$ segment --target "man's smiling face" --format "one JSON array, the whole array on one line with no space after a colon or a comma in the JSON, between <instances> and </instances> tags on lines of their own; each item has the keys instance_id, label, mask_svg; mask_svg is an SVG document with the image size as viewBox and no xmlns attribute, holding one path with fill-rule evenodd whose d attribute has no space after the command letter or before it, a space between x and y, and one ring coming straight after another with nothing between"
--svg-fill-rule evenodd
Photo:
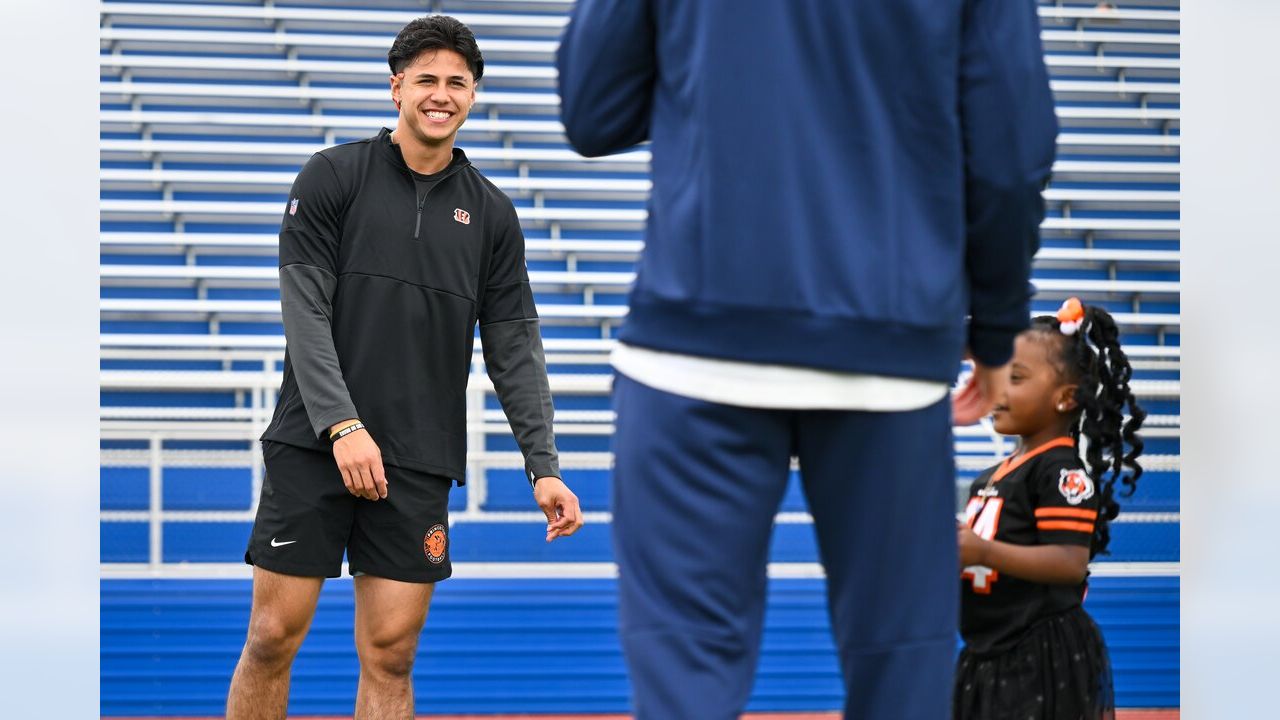
<instances>
[{"instance_id":1,"label":"man's smiling face","mask_svg":"<svg viewBox=\"0 0 1280 720\"><path fill-rule=\"evenodd\" d=\"M422 52L399 74L391 76L392 95L399 107L403 127L413 134L418 141L429 146L451 143L475 101L475 85L474 78L464 58L456 52L442 48Z\"/></svg>"}]
</instances>

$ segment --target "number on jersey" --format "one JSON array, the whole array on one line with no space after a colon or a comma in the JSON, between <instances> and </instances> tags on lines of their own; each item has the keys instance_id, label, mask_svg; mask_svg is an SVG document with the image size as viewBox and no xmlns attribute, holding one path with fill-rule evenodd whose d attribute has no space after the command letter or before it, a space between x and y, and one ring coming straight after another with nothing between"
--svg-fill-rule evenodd
<instances>
[{"instance_id":1,"label":"number on jersey","mask_svg":"<svg viewBox=\"0 0 1280 720\"><path fill-rule=\"evenodd\" d=\"M995 536L1004 502L1003 498L996 497L986 498L976 497L970 499L965 511L966 523L976 535L986 540L992 540ZM988 594L992 591L992 585L998 578L998 572L988 567L975 565L964 568L962 578L970 580L975 593Z\"/></svg>"}]
</instances>

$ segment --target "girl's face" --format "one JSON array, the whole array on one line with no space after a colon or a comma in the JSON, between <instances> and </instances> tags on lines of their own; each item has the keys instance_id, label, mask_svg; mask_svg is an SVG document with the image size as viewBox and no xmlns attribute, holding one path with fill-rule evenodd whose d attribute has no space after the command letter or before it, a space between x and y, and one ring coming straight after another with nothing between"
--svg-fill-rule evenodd
<instances>
[{"instance_id":1,"label":"girl's face","mask_svg":"<svg viewBox=\"0 0 1280 720\"><path fill-rule=\"evenodd\" d=\"M1003 435L1032 436L1061 425L1076 406L1074 396L1076 385L1066 383L1058 367L1052 359L1058 351L1057 343L1062 341L1048 334L1037 332L1025 332L1016 337L1014 353L1009 366L1010 377L1005 396L998 399L993 412L994 429Z\"/></svg>"}]
</instances>

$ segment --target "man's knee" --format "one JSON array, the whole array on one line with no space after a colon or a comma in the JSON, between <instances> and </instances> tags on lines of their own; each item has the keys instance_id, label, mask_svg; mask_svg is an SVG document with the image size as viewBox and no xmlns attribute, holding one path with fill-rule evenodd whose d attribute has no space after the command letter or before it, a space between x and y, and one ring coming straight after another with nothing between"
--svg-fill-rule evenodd
<instances>
[{"instance_id":1,"label":"man's knee","mask_svg":"<svg viewBox=\"0 0 1280 720\"><path fill-rule=\"evenodd\" d=\"M417 644L417 633L399 636L387 634L375 635L360 639L356 645L362 668L376 675L389 678L408 678L411 674L416 656Z\"/></svg>"},{"instance_id":2,"label":"man's knee","mask_svg":"<svg viewBox=\"0 0 1280 720\"><path fill-rule=\"evenodd\" d=\"M252 618L249 628L245 649L245 657L255 664L270 667L286 666L291 663L305 636L307 624L303 622L290 622L278 616L266 614Z\"/></svg>"}]
</instances>

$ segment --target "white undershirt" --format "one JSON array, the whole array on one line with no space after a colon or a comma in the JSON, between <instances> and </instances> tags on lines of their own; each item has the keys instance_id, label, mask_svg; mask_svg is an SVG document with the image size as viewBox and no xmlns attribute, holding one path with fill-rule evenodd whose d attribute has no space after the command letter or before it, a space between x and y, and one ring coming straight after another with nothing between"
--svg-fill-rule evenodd
<instances>
[{"instance_id":1,"label":"white undershirt","mask_svg":"<svg viewBox=\"0 0 1280 720\"><path fill-rule=\"evenodd\" d=\"M729 360L664 352L619 343L612 352L611 363L617 371L642 384L669 393L718 404L771 409L813 409L899 412L920 409L936 403L947 395L950 386L941 382Z\"/></svg>"}]
</instances>

